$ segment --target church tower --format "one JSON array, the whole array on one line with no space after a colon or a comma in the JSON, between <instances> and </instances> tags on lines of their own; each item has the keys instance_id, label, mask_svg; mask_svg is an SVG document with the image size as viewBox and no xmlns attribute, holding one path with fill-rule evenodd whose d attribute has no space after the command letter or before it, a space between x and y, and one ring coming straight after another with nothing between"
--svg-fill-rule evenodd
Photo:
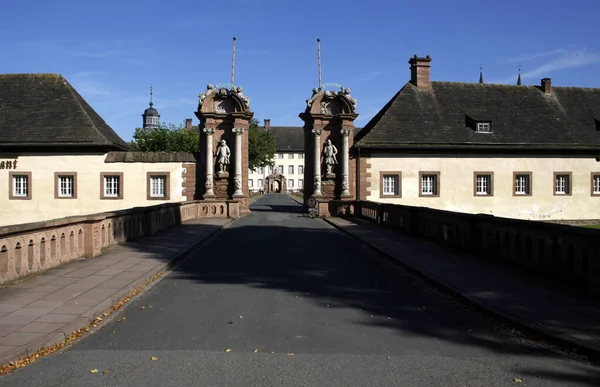
<instances>
[{"instance_id":1,"label":"church tower","mask_svg":"<svg viewBox=\"0 0 600 387\"><path fill-rule=\"evenodd\" d=\"M153 129L158 127L159 121L160 116L158 112L153 106L152 98L153 94L152 85L150 91L150 99L149 108L146 109L142 115L143 119L143 129Z\"/></svg>"}]
</instances>

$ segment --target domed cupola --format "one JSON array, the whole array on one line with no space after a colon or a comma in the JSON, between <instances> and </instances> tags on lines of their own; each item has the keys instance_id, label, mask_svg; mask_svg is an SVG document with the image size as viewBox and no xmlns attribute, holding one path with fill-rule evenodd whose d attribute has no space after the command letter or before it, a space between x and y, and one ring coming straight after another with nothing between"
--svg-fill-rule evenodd
<instances>
[{"instance_id":1,"label":"domed cupola","mask_svg":"<svg viewBox=\"0 0 600 387\"><path fill-rule=\"evenodd\" d=\"M150 99L149 108L146 109L142 115L143 119L143 128L157 128L159 123L160 116L157 110L153 106L152 98L153 94L152 85L150 91Z\"/></svg>"}]
</instances>

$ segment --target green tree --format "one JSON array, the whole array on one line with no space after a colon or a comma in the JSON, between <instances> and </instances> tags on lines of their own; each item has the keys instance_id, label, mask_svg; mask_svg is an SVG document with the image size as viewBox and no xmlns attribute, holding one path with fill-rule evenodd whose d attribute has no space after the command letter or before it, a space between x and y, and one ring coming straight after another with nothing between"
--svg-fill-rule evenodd
<instances>
[{"instance_id":1,"label":"green tree","mask_svg":"<svg viewBox=\"0 0 600 387\"><path fill-rule=\"evenodd\" d=\"M255 118L250 120L248 132L248 149L249 167L251 170L255 170L259 167L265 167L271 165L273 165L276 148L275 140L272 133L258 127L258 122Z\"/></svg>"},{"instance_id":2,"label":"green tree","mask_svg":"<svg viewBox=\"0 0 600 387\"><path fill-rule=\"evenodd\" d=\"M138 151L155 152L187 152L191 153L198 152L199 148L199 135L196 129L190 130L186 129L183 122L178 127L171 123L167 124L163 122L156 128L150 129L136 128L135 132L133 136L134 140L130 144L133 149Z\"/></svg>"}]
</instances>

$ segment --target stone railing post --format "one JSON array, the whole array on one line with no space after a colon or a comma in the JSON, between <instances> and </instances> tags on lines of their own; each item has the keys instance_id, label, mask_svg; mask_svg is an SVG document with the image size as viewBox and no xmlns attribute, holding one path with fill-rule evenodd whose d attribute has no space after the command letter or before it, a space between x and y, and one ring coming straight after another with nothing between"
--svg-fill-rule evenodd
<instances>
[{"instance_id":1,"label":"stone railing post","mask_svg":"<svg viewBox=\"0 0 600 387\"><path fill-rule=\"evenodd\" d=\"M234 183L234 191L233 196L243 196L242 187L243 184L242 179L242 144L244 128L234 128L233 131L235 135L235 160Z\"/></svg>"},{"instance_id":2,"label":"stone railing post","mask_svg":"<svg viewBox=\"0 0 600 387\"><path fill-rule=\"evenodd\" d=\"M205 192L205 196L214 196L213 185L213 175L214 171L213 156L213 137L215 130L214 128L204 128L203 130L206 135L206 165Z\"/></svg>"},{"instance_id":3,"label":"stone railing post","mask_svg":"<svg viewBox=\"0 0 600 387\"><path fill-rule=\"evenodd\" d=\"M321 143L320 138L322 131L321 129L313 129L312 132L314 136L314 165L313 182L314 186L313 193L314 196L322 196L321 189L321 165L320 161L321 151Z\"/></svg>"},{"instance_id":4,"label":"stone railing post","mask_svg":"<svg viewBox=\"0 0 600 387\"><path fill-rule=\"evenodd\" d=\"M342 151L341 149L342 157L342 163L341 167L342 177L342 187L341 185L342 190L341 195L344 196L350 196L349 189L349 181L348 177L349 163L349 155L348 138L351 130L345 129L341 129L342 141Z\"/></svg>"},{"instance_id":5,"label":"stone railing post","mask_svg":"<svg viewBox=\"0 0 600 387\"><path fill-rule=\"evenodd\" d=\"M83 228L84 232L84 253L86 258L95 257L100 255L102 247L101 232L101 222L106 218L102 217L89 217L85 224Z\"/></svg>"}]
</instances>

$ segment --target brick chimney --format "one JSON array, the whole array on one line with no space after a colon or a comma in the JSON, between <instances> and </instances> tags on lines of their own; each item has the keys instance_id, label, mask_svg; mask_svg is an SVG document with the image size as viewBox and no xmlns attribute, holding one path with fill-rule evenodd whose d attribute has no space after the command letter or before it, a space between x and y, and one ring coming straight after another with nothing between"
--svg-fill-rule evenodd
<instances>
[{"instance_id":1,"label":"brick chimney","mask_svg":"<svg viewBox=\"0 0 600 387\"><path fill-rule=\"evenodd\" d=\"M551 94L552 93L552 89L551 78L542 78L541 81L541 85L542 91L547 94Z\"/></svg>"},{"instance_id":2,"label":"brick chimney","mask_svg":"<svg viewBox=\"0 0 600 387\"><path fill-rule=\"evenodd\" d=\"M185 122L185 128L188 129L192 129L192 120L191 118L187 118Z\"/></svg>"},{"instance_id":3,"label":"brick chimney","mask_svg":"<svg viewBox=\"0 0 600 387\"><path fill-rule=\"evenodd\" d=\"M270 129L270 121L272 120L268 119L264 119L264 125L265 129Z\"/></svg>"},{"instance_id":4,"label":"brick chimney","mask_svg":"<svg viewBox=\"0 0 600 387\"><path fill-rule=\"evenodd\" d=\"M428 54L425 58L420 58L415 54L409 61L411 72L411 83L419 88L424 87L430 86L430 66L431 58Z\"/></svg>"}]
</instances>

